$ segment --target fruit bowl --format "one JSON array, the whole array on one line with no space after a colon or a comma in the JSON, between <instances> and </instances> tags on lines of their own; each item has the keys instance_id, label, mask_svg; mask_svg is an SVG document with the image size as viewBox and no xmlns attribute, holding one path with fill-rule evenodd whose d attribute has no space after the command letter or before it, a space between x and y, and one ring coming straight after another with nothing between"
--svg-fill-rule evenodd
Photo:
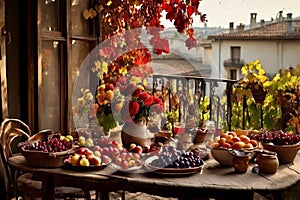
<instances>
[{"instance_id":1,"label":"fruit bowl","mask_svg":"<svg viewBox=\"0 0 300 200\"><path fill-rule=\"evenodd\" d=\"M300 142L296 143L298 144L286 145L275 145L271 143L262 143L264 149L271 151L276 152L278 157L279 162L282 164L292 163L297 155L298 152L300 148Z\"/></svg>"},{"instance_id":2,"label":"fruit bowl","mask_svg":"<svg viewBox=\"0 0 300 200\"><path fill-rule=\"evenodd\" d=\"M18 145L22 154L25 158L29 166L36 167L40 167L51 168L60 167L63 165L64 159L69 154L73 153L75 146L69 141L62 141L60 133L55 133L51 130L43 130L32 136L25 142L20 142ZM51 150L50 148L51 145Z\"/></svg>"},{"instance_id":3,"label":"fruit bowl","mask_svg":"<svg viewBox=\"0 0 300 200\"><path fill-rule=\"evenodd\" d=\"M211 153L214 159L220 163L220 165L224 166L225 167L231 167L233 166L232 161L234 156L231 154L229 149L223 148L213 148L211 151Z\"/></svg>"},{"instance_id":4,"label":"fruit bowl","mask_svg":"<svg viewBox=\"0 0 300 200\"><path fill-rule=\"evenodd\" d=\"M235 156L238 157L243 157L247 156L250 160L253 156L253 151L254 153L255 149L238 149L240 150L233 149L219 148L215 148L211 150L211 153L214 159L220 163L220 165L224 166L225 167L232 167L233 165L232 161Z\"/></svg>"}]
</instances>

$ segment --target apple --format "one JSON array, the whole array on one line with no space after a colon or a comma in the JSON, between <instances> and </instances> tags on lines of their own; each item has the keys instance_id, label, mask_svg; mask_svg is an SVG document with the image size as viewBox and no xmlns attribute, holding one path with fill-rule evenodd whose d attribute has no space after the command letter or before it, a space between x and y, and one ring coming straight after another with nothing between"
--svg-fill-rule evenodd
<instances>
[{"instance_id":1,"label":"apple","mask_svg":"<svg viewBox=\"0 0 300 200\"><path fill-rule=\"evenodd\" d=\"M98 145L94 145L92 148L93 151L99 151L100 152L101 147Z\"/></svg>"},{"instance_id":2,"label":"apple","mask_svg":"<svg viewBox=\"0 0 300 200\"><path fill-rule=\"evenodd\" d=\"M235 136L231 135L228 135L226 142L229 143L233 142L232 141L232 138Z\"/></svg>"},{"instance_id":3,"label":"apple","mask_svg":"<svg viewBox=\"0 0 300 200\"><path fill-rule=\"evenodd\" d=\"M144 146L143 151L143 152L148 153L150 152L150 147L151 146L148 145Z\"/></svg>"},{"instance_id":4,"label":"apple","mask_svg":"<svg viewBox=\"0 0 300 200\"><path fill-rule=\"evenodd\" d=\"M133 143L131 143L128 149L129 151L133 151L133 149L135 149L137 145Z\"/></svg>"},{"instance_id":5,"label":"apple","mask_svg":"<svg viewBox=\"0 0 300 200\"><path fill-rule=\"evenodd\" d=\"M221 146L226 143L227 139L223 137L221 137L219 141L219 143Z\"/></svg>"},{"instance_id":6,"label":"apple","mask_svg":"<svg viewBox=\"0 0 300 200\"><path fill-rule=\"evenodd\" d=\"M136 145L136 146L133 150L133 152L137 153L141 155L143 151L143 149L140 145Z\"/></svg>"},{"instance_id":7,"label":"apple","mask_svg":"<svg viewBox=\"0 0 300 200\"><path fill-rule=\"evenodd\" d=\"M227 135L230 135L234 137L238 136L237 135L236 132L232 131L231 131L227 133L229 134Z\"/></svg>"},{"instance_id":8,"label":"apple","mask_svg":"<svg viewBox=\"0 0 300 200\"><path fill-rule=\"evenodd\" d=\"M232 143L240 142L241 141L240 137L236 136L235 135L232 139Z\"/></svg>"},{"instance_id":9,"label":"apple","mask_svg":"<svg viewBox=\"0 0 300 200\"><path fill-rule=\"evenodd\" d=\"M93 151L94 155L100 157L101 155L100 151L94 151L94 153Z\"/></svg>"},{"instance_id":10,"label":"apple","mask_svg":"<svg viewBox=\"0 0 300 200\"><path fill-rule=\"evenodd\" d=\"M232 146L233 149L242 149L245 145L245 143L241 141L240 141L233 143Z\"/></svg>"},{"instance_id":11,"label":"apple","mask_svg":"<svg viewBox=\"0 0 300 200\"><path fill-rule=\"evenodd\" d=\"M227 148L229 148L227 149L232 148L232 145L230 143L227 142L225 143L220 147Z\"/></svg>"},{"instance_id":12,"label":"apple","mask_svg":"<svg viewBox=\"0 0 300 200\"><path fill-rule=\"evenodd\" d=\"M101 164L101 158L93 155L94 156L90 156L88 159L90 164L96 166L100 166Z\"/></svg>"},{"instance_id":13,"label":"apple","mask_svg":"<svg viewBox=\"0 0 300 200\"><path fill-rule=\"evenodd\" d=\"M224 132L220 134L220 138L227 138L228 137L228 133L224 133Z\"/></svg>"},{"instance_id":14,"label":"apple","mask_svg":"<svg viewBox=\"0 0 300 200\"><path fill-rule=\"evenodd\" d=\"M84 147L86 145L86 141L84 140L80 140L79 142L79 146Z\"/></svg>"},{"instance_id":15,"label":"apple","mask_svg":"<svg viewBox=\"0 0 300 200\"><path fill-rule=\"evenodd\" d=\"M251 149L253 148L253 145L250 143L246 143L244 147L244 148Z\"/></svg>"},{"instance_id":16,"label":"apple","mask_svg":"<svg viewBox=\"0 0 300 200\"><path fill-rule=\"evenodd\" d=\"M252 147L257 147L258 146L258 142L256 140L252 139L248 142L250 143L254 146Z\"/></svg>"},{"instance_id":17,"label":"apple","mask_svg":"<svg viewBox=\"0 0 300 200\"><path fill-rule=\"evenodd\" d=\"M83 152L83 156L84 155L87 157L91 155L93 155L93 151L89 150L91 149L87 149Z\"/></svg>"},{"instance_id":18,"label":"apple","mask_svg":"<svg viewBox=\"0 0 300 200\"><path fill-rule=\"evenodd\" d=\"M72 155L71 158L71 165L76 166L78 166L80 158L80 155L76 153Z\"/></svg>"},{"instance_id":19,"label":"apple","mask_svg":"<svg viewBox=\"0 0 300 200\"><path fill-rule=\"evenodd\" d=\"M76 153L80 155L83 155L86 150L87 149L83 147L79 147L81 148L76 149L75 152Z\"/></svg>"},{"instance_id":20,"label":"apple","mask_svg":"<svg viewBox=\"0 0 300 200\"><path fill-rule=\"evenodd\" d=\"M211 148L216 149L220 147L220 144L218 142L214 142L213 147Z\"/></svg>"},{"instance_id":21,"label":"apple","mask_svg":"<svg viewBox=\"0 0 300 200\"><path fill-rule=\"evenodd\" d=\"M249 137L245 135L240 135L242 136L239 136L242 142L244 142L246 144L250 142L250 138Z\"/></svg>"},{"instance_id":22,"label":"apple","mask_svg":"<svg viewBox=\"0 0 300 200\"><path fill-rule=\"evenodd\" d=\"M88 159L84 157L83 156L80 160L80 166L89 166L90 164Z\"/></svg>"}]
</instances>

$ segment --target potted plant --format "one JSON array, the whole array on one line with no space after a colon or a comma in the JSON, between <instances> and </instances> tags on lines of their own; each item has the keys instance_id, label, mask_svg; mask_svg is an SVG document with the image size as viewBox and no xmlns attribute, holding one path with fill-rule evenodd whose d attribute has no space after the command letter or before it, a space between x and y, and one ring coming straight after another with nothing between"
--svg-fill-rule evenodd
<instances>
[{"instance_id":1,"label":"potted plant","mask_svg":"<svg viewBox=\"0 0 300 200\"><path fill-rule=\"evenodd\" d=\"M267 91L267 88L270 83L269 78L266 76L265 71L262 66L259 60L255 60L257 61L250 62L245 65L240 69L242 73L245 77L239 81L238 80L238 85L243 89L250 90L253 97L256 103L260 103L261 105L265 99Z\"/></svg>"},{"instance_id":2,"label":"potted plant","mask_svg":"<svg viewBox=\"0 0 300 200\"><path fill-rule=\"evenodd\" d=\"M92 67L92 71L96 72L99 79L99 85L96 94L95 102L97 109L97 117L99 125L103 127L104 131L108 131L116 126L115 120L118 115L114 116L114 111L122 110L125 104L129 102L135 98L124 96L121 91L125 86L127 93L133 94L134 90L138 86L142 87L147 85L145 77L151 74L148 70L147 64L151 62L151 51L158 55L170 52L168 40L161 38L160 33L164 28L160 21L163 11L166 11L166 18L174 23L174 25L178 32L186 35L185 46L190 49L196 46L196 40L194 37L194 31L192 28L192 15L200 15L202 21L205 21L205 15L198 11L200 0L190 2L180 1L163 1L159 2L141 1L93 1L88 9L84 11L83 17L88 20L98 20L101 27L101 32L99 35L102 42L101 48L97 52L96 59ZM142 30L146 30L149 37L149 43L152 48L147 48L142 40ZM140 111L130 118L138 118L138 114L144 113ZM135 101L130 103L133 105L140 102ZM130 112L138 107L132 107ZM144 108L141 104L139 108ZM125 77L125 83L123 83Z\"/></svg>"},{"instance_id":3,"label":"potted plant","mask_svg":"<svg viewBox=\"0 0 300 200\"><path fill-rule=\"evenodd\" d=\"M291 69L293 68L286 70L282 71L275 76L271 82L269 88L269 92L274 98L276 105L280 108L281 112L281 117L280 121L282 130L289 129L287 130L296 133L300 133L300 122L299 118L300 112L300 77L298 72L297 74L297 69Z\"/></svg>"}]
</instances>

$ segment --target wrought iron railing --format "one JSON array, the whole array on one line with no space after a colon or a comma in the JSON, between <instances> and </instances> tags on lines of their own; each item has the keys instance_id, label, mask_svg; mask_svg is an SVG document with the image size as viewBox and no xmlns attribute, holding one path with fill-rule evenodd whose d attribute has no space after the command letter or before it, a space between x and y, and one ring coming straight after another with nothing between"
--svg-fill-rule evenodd
<instances>
[{"instance_id":1,"label":"wrought iron railing","mask_svg":"<svg viewBox=\"0 0 300 200\"><path fill-rule=\"evenodd\" d=\"M172 75L168 75L154 74L152 78L152 88L153 92L160 93L162 96L166 108L170 111L174 108L171 107L174 106L174 97L176 97L178 101L179 114L178 121L184 121L188 120L188 116L190 112L197 111L201 112L204 110L188 110L191 108L199 109L200 102L207 98L209 99L207 109L209 112L209 120L213 120L219 128L222 128L223 123L227 123L228 129L231 130L232 107L231 100L230 100L232 92L233 86L237 81L233 80L212 78L193 76ZM197 105L199 106L192 106Z\"/></svg>"}]
</instances>

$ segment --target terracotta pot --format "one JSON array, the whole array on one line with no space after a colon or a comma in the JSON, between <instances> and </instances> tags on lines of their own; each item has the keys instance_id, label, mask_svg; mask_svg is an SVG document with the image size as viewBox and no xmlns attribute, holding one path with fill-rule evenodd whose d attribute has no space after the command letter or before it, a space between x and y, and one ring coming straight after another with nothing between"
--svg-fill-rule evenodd
<instances>
[{"instance_id":1,"label":"terracotta pot","mask_svg":"<svg viewBox=\"0 0 300 200\"><path fill-rule=\"evenodd\" d=\"M279 162L276 154L266 154L262 153L257 156L256 161L258 165L259 171L261 173L266 173L270 174L278 172L277 171L279 166Z\"/></svg>"},{"instance_id":2,"label":"terracotta pot","mask_svg":"<svg viewBox=\"0 0 300 200\"><path fill-rule=\"evenodd\" d=\"M262 143L264 149L271 151L276 152L278 157L279 162L283 164L288 163L292 163L297 155L298 152L300 148L300 142L296 143L298 144L290 145L273 145L265 143Z\"/></svg>"}]
</instances>

